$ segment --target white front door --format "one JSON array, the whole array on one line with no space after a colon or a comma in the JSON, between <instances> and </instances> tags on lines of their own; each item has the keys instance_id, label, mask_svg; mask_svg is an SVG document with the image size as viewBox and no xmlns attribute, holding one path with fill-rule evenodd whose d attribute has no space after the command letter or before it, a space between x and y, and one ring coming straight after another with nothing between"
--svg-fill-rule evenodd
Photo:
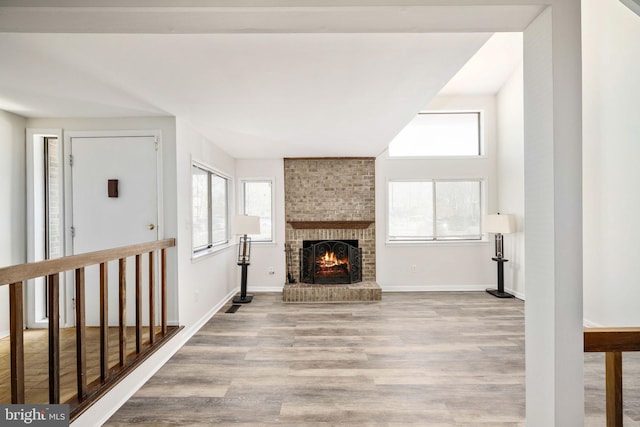
<instances>
[{"instance_id":1,"label":"white front door","mask_svg":"<svg viewBox=\"0 0 640 427\"><path fill-rule=\"evenodd\" d=\"M155 138L151 136L143 137L71 137L72 173L72 202L73 254L78 254L156 240L158 236L157 182L157 155ZM117 180L117 197L108 193L109 180Z\"/></svg>"},{"instance_id":2,"label":"white front door","mask_svg":"<svg viewBox=\"0 0 640 427\"><path fill-rule=\"evenodd\" d=\"M155 136L79 137L72 136L67 148L71 158L71 200L67 206L71 212L71 239L70 254L79 254L157 240L158 236L157 146ZM99 325L99 267L86 268L86 325ZM109 281L109 325L118 325L118 271L116 262L110 262L108 271ZM131 258L127 265L127 324L132 325L135 320L134 301L135 284L134 265ZM117 195L114 188L109 192L109 180L117 180ZM145 258L143 269L146 277L148 269Z\"/></svg>"}]
</instances>

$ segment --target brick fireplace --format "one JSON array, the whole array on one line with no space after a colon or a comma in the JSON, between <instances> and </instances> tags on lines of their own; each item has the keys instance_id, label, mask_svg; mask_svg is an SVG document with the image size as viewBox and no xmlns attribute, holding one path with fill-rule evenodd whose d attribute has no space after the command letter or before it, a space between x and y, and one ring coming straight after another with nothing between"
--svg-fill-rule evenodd
<instances>
[{"instance_id":1,"label":"brick fireplace","mask_svg":"<svg viewBox=\"0 0 640 427\"><path fill-rule=\"evenodd\" d=\"M301 294L308 293L328 302L332 293L338 301L346 301L352 298L346 294L364 294L359 300L379 300L380 289L375 282L375 158L288 158L284 160L285 192L286 241L290 251L289 271L296 280L296 286L286 285L283 297L287 302L287 295L294 291L299 296L293 299L298 303ZM305 241L356 241L361 253L361 282L343 285L337 284L309 284L301 283L300 264L300 253ZM375 288L371 292L361 290L369 287Z\"/></svg>"}]
</instances>

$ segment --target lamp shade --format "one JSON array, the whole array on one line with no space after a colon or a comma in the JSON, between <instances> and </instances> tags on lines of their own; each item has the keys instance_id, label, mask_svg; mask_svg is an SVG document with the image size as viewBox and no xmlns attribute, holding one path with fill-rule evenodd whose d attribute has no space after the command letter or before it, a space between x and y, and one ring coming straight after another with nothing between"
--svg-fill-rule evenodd
<instances>
[{"instance_id":1,"label":"lamp shade","mask_svg":"<svg viewBox=\"0 0 640 427\"><path fill-rule=\"evenodd\" d=\"M253 234L260 234L260 217L258 216L238 215L234 217L234 221L233 225L234 229L234 234L238 235Z\"/></svg>"},{"instance_id":2,"label":"lamp shade","mask_svg":"<svg viewBox=\"0 0 640 427\"><path fill-rule=\"evenodd\" d=\"M507 214L494 214L485 216L484 227L484 231L490 233L495 233L506 234L515 232L515 220L513 215Z\"/></svg>"}]
</instances>

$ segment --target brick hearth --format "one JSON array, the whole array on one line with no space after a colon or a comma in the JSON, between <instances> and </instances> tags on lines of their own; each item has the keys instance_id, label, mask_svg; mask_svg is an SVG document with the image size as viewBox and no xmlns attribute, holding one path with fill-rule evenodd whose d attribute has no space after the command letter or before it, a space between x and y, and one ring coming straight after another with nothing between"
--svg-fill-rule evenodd
<instances>
[{"instance_id":1,"label":"brick hearth","mask_svg":"<svg viewBox=\"0 0 640 427\"><path fill-rule=\"evenodd\" d=\"M380 301L382 295L380 286L374 282L358 282L360 283L334 285L324 284L320 285L300 283L292 284L285 284L283 291L283 302L292 303L300 302L305 303L319 302L328 303L353 302L365 302Z\"/></svg>"}]
</instances>

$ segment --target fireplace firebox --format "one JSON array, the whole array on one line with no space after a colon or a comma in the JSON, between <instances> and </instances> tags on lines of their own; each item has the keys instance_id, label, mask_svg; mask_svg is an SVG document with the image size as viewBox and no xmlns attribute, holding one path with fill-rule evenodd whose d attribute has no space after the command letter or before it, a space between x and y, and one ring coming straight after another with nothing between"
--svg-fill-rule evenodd
<instances>
[{"instance_id":1,"label":"fireplace firebox","mask_svg":"<svg viewBox=\"0 0 640 427\"><path fill-rule=\"evenodd\" d=\"M300 251L300 282L316 284L348 284L362 281L362 249L358 247L358 240L305 240Z\"/></svg>"}]
</instances>

